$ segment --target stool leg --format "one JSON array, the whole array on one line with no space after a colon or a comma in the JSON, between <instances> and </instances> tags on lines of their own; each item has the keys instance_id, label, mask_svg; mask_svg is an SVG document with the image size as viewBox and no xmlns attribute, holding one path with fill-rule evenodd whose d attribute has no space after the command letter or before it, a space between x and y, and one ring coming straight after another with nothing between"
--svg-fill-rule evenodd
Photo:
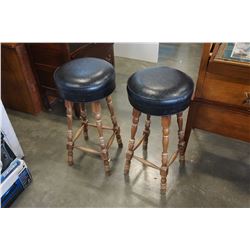
<instances>
[{"instance_id":1,"label":"stool leg","mask_svg":"<svg viewBox=\"0 0 250 250\"><path fill-rule=\"evenodd\" d=\"M120 131L120 127L118 125L116 117L114 113L114 109L113 107L112 100L111 96L107 96L109 97L106 97L107 104L110 114L113 125L114 132L115 132L118 145L120 148L123 147L122 138L121 140Z\"/></svg>"},{"instance_id":2,"label":"stool leg","mask_svg":"<svg viewBox=\"0 0 250 250\"><path fill-rule=\"evenodd\" d=\"M148 143L148 139L150 132L150 122L151 124L150 119L151 116L147 114L147 117L145 121L145 128L143 132L144 137L145 135L143 142L143 149L146 150L147 148Z\"/></svg>"},{"instance_id":3,"label":"stool leg","mask_svg":"<svg viewBox=\"0 0 250 250\"><path fill-rule=\"evenodd\" d=\"M183 113L181 112L177 114L178 131L178 136L179 140L178 144L179 156L179 160L181 161L185 161L184 151L185 143L184 139L183 122Z\"/></svg>"},{"instance_id":4,"label":"stool leg","mask_svg":"<svg viewBox=\"0 0 250 250\"><path fill-rule=\"evenodd\" d=\"M129 141L128 148L126 155L126 160L125 164L124 173L126 176L129 172L130 166L132 157L133 157L134 152L135 134L136 134L139 121L139 118L141 114L141 112L135 109L133 109L132 118L131 136L131 138Z\"/></svg>"},{"instance_id":5,"label":"stool leg","mask_svg":"<svg viewBox=\"0 0 250 250\"><path fill-rule=\"evenodd\" d=\"M100 102L97 101L92 103L92 110L95 116L97 128L99 136L101 151L101 157L104 163L104 167L106 175L110 175L111 174L111 170L109 164L109 158L108 151L106 147L106 145L104 141L102 125L101 114L101 107Z\"/></svg>"},{"instance_id":6,"label":"stool leg","mask_svg":"<svg viewBox=\"0 0 250 250\"><path fill-rule=\"evenodd\" d=\"M73 103L69 101L65 101L65 105L67 114L67 124L68 128L67 137L67 141L68 159L68 165L73 165L73 140L72 123L73 120L72 115Z\"/></svg>"},{"instance_id":7,"label":"stool leg","mask_svg":"<svg viewBox=\"0 0 250 250\"><path fill-rule=\"evenodd\" d=\"M168 166L168 153L169 135L169 128L171 120L171 117L169 116L163 116L161 120L162 120L161 125L162 123L162 131L163 135L162 142L163 147L162 158L162 165L160 170L161 180L161 192L165 193L167 188L167 182Z\"/></svg>"},{"instance_id":8,"label":"stool leg","mask_svg":"<svg viewBox=\"0 0 250 250\"><path fill-rule=\"evenodd\" d=\"M85 107L85 104L83 103L79 103L80 115L82 121L83 129L84 139L87 140L88 138L88 122L87 115Z\"/></svg>"}]
</instances>

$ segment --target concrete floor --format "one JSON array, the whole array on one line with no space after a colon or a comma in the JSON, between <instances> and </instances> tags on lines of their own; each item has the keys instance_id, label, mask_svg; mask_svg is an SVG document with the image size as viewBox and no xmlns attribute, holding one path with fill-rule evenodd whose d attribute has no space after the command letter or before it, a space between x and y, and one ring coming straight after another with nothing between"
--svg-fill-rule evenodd
<instances>
[{"instance_id":1,"label":"concrete floor","mask_svg":"<svg viewBox=\"0 0 250 250\"><path fill-rule=\"evenodd\" d=\"M131 74L139 69L156 64L123 58L116 58L117 87L113 95L113 101L121 128L124 145L122 150L118 149L115 140L110 150L112 173L111 177L105 177L102 161L97 157L76 151L74 155L75 163L74 167L68 167L66 157L66 119L64 113L63 103L58 103L52 112L43 112L36 116L10 110L7 110L11 121L25 153L25 159L33 176L33 182L29 188L19 196L12 207L162 207L250 207L250 144L202 131L196 130L192 132L186 154L186 167L180 166L178 160L171 166L168 177L168 190L166 195L160 195L160 180L159 172L153 169L144 167L137 161L133 159L129 179L125 181L123 173L125 154L130 133L131 117L131 107L127 99L126 88L126 81ZM161 44L158 65L165 65L178 68L186 72L196 81L200 62L201 44ZM158 117L153 116L148 151L148 160L160 164L161 156L161 132L160 121ZM177 145L177 128L175 116L172 118L170 141L169 151L171 155L175 150ZM97 147L97 131L93 128L89 129L91 139L87 144ZM103 101L103 119L106 124L110 123L106 105ZM141 135L144 124L144 116L142 116L138 135ZM139 156L142 152L140 147L136 152ZM74 125L76 129L79 123L76 119ZM185 111L185 121L187 112Z\"/></svg>"}]
</instances>

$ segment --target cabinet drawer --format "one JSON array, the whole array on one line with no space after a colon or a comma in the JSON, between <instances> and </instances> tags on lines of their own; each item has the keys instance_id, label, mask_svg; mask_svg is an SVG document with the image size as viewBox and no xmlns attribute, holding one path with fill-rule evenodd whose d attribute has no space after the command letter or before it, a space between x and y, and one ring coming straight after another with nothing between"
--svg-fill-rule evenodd
<instances>
[{"instance_id":1,"label":"cabinet drawer","mask_svg":"<svg viewBox=\"0 0 250 250\"><path fill-rule=\"evenodd\" d=\"M114 64L114 60L113 45L111 44L97 43L95 44L90 44L85 48L78 51L78 53L72 54L71 57L72 59L84 57L95 57L103 59L111 63L112 64Z\"/></svg>"},{"instance_id":2,"label":"cabinet drawer","mask_svg":"<svg viewBox=\"0 0 250 250\"><path fill-rule=\"evenodd\" d=\"M37 65L45 65L57 67L57 66L61 65L66 62L69 61L69 58L66 45L64 44L28 44L26 45L29 51L34 64Z\"/></svg>"},{"instance_id":3,"label":"cabinet drawer","mask_svg":"<svg viewBox=\"0 0 250 250\"><path fill-rule=\"evenodd\" d=\"M246 99L246 93L250 92L250 74L249 76L249 80L243 80L239 79L235 80L230 79L230 81L220 76L208 73L207 72L205 80L203 84L201 93L201 97L211 101L215 101L226 104L240 107L241 108L248 110L250 110L250 104L244 102Z\"/></svg>"},{"instance_id":4,"label":"cabinet drawer","mask_svg":"<svg viewBox=\"0 0 250 250\"><path fill-rule=\"evenodd\" d=\"M221 106L217 105L200 102L193 102L196 108L196 114L194 118L193 125L192 123L193 128L196 128L219 134L237 139L246 141L250 143L250 112L246 111L240 111L236 109L235 110Z\"/></svg>"}]
</instances>

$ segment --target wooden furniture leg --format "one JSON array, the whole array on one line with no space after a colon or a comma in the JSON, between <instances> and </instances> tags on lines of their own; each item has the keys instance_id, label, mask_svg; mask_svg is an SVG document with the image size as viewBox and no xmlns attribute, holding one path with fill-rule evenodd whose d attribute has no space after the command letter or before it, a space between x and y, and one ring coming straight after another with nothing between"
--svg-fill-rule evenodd
<instances>
[{"instance_id":1,"label":"wooden furniture leg","mask_svg":"<svg viewBox=\"0 0 250 250\"><path fill-rule=\"evenodd\" d=\"M184 137L183 124L183 112L181 112L177 114L178 131L178 144L179 156L179 160L181 161L185 161L184 149L185 145Z\"/></svg>"},{"instance_id":2,"label":"wooden furniture leg","mask_svg":"<svg viewBox=\"0 0 250 250\"><path fill-rule=\"evenodd\" d=\"M171 120L171 116L164 116L160 119L162 120L161 125L162 123L162 131L163 135L162 142L163 147L162 158L162 165L160 169L161 181L161 192L165 193L167 188L167 181L168 167L168 163L169 159L168 158L168 153L169 135L169 129Z\"/></svg>"},{"instance_id":3,"label":"wooden furniture leg","mask_svg":"<svg viewBox=\"0 0 250 250\"><path fill-rule=\"evenodd\" d=\"M83 129L83 133L85 141L86 140L88 139L88 122L86 110L85 105L84 103L79 103L80 117L82 121Z\"/></svg>"},{"instance_id":4,"label":"wooden furniture leg","mask_svg":"<svg viewBox=\"0 0 250 250\"><path fill-rule=\"evenodd\" d=\"M145 128L143 132L144 137L143 144L143 149L146 150L147 148L148 143L148 139L150 132L150 122L151 124L150 117L151 117L148 113L145 121Z\"/></svg>"},{"instance_id":5,"label":"wooden furniture leg","mask_svg":"<svg viewBox=\"0 0 250 250\"><path fill-rule=\"evenodd\" d=\"M115 115L111 96L107 96L109 97L106 97L107 104L110 114L113 125L113 127L116 137L118 145L120 148L124 146L123 145L120 133L120 127L118 125L117 120Z\"/></svg>"},{"instance_id":6,"label":"wooden furniture leg","mask_svg":"<svg viewBox=\"0 0 250 250\"><path fill-rule=\"evenodd\" d=\"M49 101L48 96L44 93L46 92L41 90L42 96L42 100L45 107L48 111L52 111L52 107Z\"/></svg>"},{"instance_id":7,"label":"wooden furniture leg","mask_svg":"<svg viewBox=\"0 0 250 250\"><path fill-rule=\"evenodd\" d=\"M78 103L74 103L73 106L75 116L79 119L80 117L80 112L79 105L76 104Z\"/></svg>"},{"instance_id":8,"label":"wooden furniture leg","mask_svg":"<svg viewBox=\"0 0 250 250\"><path fill-rule=\"evenodd\" d=\"M135 135L136 134L139 121L139 118L141 114L141 112L135 109L133 109L132 118L131 136L131 138L129 141L128 148L126 155L126 159L124 171L124 173L126 176L129 172L131 161L132 158L134 153Z\"/></svg>"},{"instance_id":9,"label":"wooden furniture leg","mask_svg":"<svg viewBox=\"0 0 250 250\"><path fill-rule=\"evenodd\" d=\"M99 101L97 101L91 103L92 107L92 110L95 116L97 129L98 131L100 143L101 153L101 157L104 163L104 167L106 175L110 175L111 174L111 170L109 164L110 159L109 158L108 151L106 145L104 141L102 125L101 114L101 106Z\"/></svg>"},{"instance_id":10,"label":"wooden furniture leg","mask_svg":"<svg viewBox=\"0 0 250 250\"><path fill-rule=\"evenodd\" d=\"M188 143L191 131L193 128L193 123L194 117L196 113L197 107L195 102L193 100L190 105L187 119L185 130L184 136L184 140L185 144L184 142L183 154L185 155L186 150Z\"/></svg>"},{"instance_id":11,"label":"wooden furniture leg","mask_svg":"<svg viewBox=\"0 0 250 250\"><path fill-rule=\"evenodd\" d=\"M68 165L73 165L73 139L72 122L73 119L72 116L73 103L69 101L65 101L65 105L67 114L67 124L68 128L67 137L67 141L68 159Z\"/></svg>"}]
</instances>

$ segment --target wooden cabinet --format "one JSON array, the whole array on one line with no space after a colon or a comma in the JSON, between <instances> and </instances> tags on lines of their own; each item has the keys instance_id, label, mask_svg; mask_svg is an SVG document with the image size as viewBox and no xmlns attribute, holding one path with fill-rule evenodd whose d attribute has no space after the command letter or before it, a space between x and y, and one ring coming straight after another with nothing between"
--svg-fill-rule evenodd
<instances>
[{"instance_id":1,"label":"wooden cabinet","mask_svg":"<svg viewBox=\"0 0 250 250\"><path fill-rule=\"evenodd\" d=\"M250 62L244 61L231 60L229 55L227 58L223 58L222 54L225 51L227 44L205 44L203 50L195 94L191 103L189 111L185 133L186 147L192 129L196 128L245 141L250 142Z\"/></svg>"},{"instance_id":2,"label":"wooden cabinet","mask_svg":"<svg viewBox=\"0 0 250 250\"><path fill-rule=\"evenodd\" d=\"M58 91L53 79L53 74L56 68L66 62L76 58L85 57L94 57L101 58L107 61L114 65L114 61L113 44L111 43L30 43L25 45L29 53L30 59L32 63L33 70L36 76L43 102L46 107L50 109L50 97L53 96L58 97Z\"/></svg>"},{"instance_id":3,"label":"wooden cabinet","mask_svg":"<svg viewBox=\"0 0 250 250\"><path fill-rule=\"evenodd\" d=\"M1 65L2 99L6 107L16 110L35 114L41 111L43 106L49 109L53 100L58 96L58 91L53 79L53 74L56 68L66 62L73 59L83 57L95 57L104 59L114 65L113 43L24 43L6 43L1 46L2 50L1 57Z\"/></svg>"},{"instance_id":4,"label":"wooden cabinet","mask_svg":"<svg viewBox=\"0 0 250 250\"><path fill-rule=\"evenodd\" d=\"M36 80L32 71L27 51L24 44L14 43L6 43L1 45L1 92L2 100L5 106L5 107L28 113L36 114L41 111L42 107L39 90L37 85Z\"/></svg>"}]
</instances>

